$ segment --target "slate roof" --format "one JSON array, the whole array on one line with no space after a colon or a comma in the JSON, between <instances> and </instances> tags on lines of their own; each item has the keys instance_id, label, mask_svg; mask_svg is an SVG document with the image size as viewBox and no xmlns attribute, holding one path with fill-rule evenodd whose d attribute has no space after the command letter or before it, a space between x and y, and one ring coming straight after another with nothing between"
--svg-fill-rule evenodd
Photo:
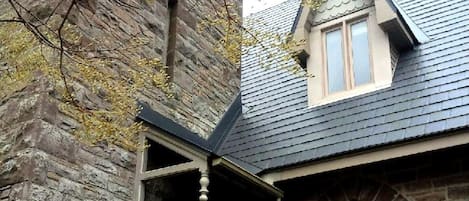
<instances>
[{"instance_id":1,"label":"slate roof","mask_svg":"<svg viewBox=\"0 0 469 201\"><path fill-rule=\"evenodd\" d=\"M401 54L391 87L315 108L307 108L307 88L305 79L276 68L265 69L259 66L254 55L245 55L242 60L242 80L241 87L243 112L235 127L227 137L218 152L254 167L254 173L263 170L277 168L379 146L443 133L447 131L469 126L469 0L397 0L400 6L423 32L429 37L430 41L420 45L413 50ZM278 27L280 31L290 32L299 6L299 0L290 0L277 6L260 12L252 16L266 20L268 26Z\"/></svg>"}]
</instances>

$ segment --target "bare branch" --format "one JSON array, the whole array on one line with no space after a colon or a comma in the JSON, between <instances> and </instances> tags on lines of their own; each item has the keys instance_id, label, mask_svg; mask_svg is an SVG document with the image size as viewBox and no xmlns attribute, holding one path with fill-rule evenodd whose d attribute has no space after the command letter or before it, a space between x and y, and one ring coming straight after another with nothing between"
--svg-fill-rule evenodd
<instances>
[{"instance_id":1,"label":"bare branch","mask_svg":"<svg viewBox=\"0 0 469 201\"><path fill-rule=\"evenodd\" d=\"M24 20L20 19L0 19L0 23L24 23L22 24L26 23Z\"/></svg>"},{"instance_id":2,"label":"bare branch","mask_svg":"<svg viewBox=\"0 0 469 201\"><path fill-rule=\"evenodd\" d=\"M64 70L63 62L64 52L64 41L62 36L62 32L65 24L70 13L73 7L75 6L76 2L77 1L73 0L72 1L68 8L58 29L58 38L60 43L60 47L59 52L60 50L59 59L59 69L62 79L64 83L66 92L70 99L71 101L75 103L74 99L70 91L69 92L69 87L66 76Z\"/></svg>"},{"instance_id":3,"label":"bare branch","mask_svg":"<svg viewBox=\"0 0 469 201\"><path fill-rule=\"evenodd\" d=\"M56 6L55 6L53 10L49 15L45 21L44 24L47 24L48 22L55 13L60 6L64 1L65 0L61 0L63 1L58 2Z\"/></svg>"}]
</instances>

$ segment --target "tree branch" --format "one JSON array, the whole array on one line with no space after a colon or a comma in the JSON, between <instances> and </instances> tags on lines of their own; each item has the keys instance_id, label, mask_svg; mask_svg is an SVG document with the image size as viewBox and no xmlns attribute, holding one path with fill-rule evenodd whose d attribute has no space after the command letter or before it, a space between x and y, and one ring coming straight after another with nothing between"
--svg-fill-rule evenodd
<instances>
[{"instance_id":1,"label":"tree branch","mask_svg":"<svg viewBox=\"0 0 469 201\"><path fill-rule=\"evenodd\" d=\"M27 22L21 19L0 19L0 23L21 23L23 24Z\"/></svg>"},{"instance_id":2,"label":"tree branch","mask_svg":"<svg viewBox=\"0 0 469 201\"><path fill-rule=\"evenodd\" d=\"M65 72L64 71L63 61L64 53L64 41L62 36L62 32L65 24L70 13L73 7L75 6L76 2L77 1L73 0L72 1L66 12L60 25L58 29L58 38L60 43L60 47L59 52L60 50L59 57L59 69L62 79L64 83L66 92L70 99L71 101L75 103L74 99L70 91L69 92L69 88Z\"/></svg>"}]
</instances>

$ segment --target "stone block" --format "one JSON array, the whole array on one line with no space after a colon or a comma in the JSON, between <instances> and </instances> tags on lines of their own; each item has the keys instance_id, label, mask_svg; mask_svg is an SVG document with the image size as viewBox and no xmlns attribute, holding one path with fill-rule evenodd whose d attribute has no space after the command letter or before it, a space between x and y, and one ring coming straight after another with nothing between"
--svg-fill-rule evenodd
<instances>
[{"instance_id":1,"label":"stone block","mask_svg":"<svg viewBox=\"0 0 469 201\"><path fill-rule=\"evenodd\" d=\"M60 178L58 182L58 189L56 190L65 195L68 195L74 197L79 198L82 196L82 192L81 190L83 187L83 185L79 183L69 180L65 178Z\"/></svg>"},{"instance_id":2,"label":"stone block","mask_svg":"<svg viewBox=\"0 0 469 201\"><path fill-rule=\"evenodd\" d=\"M433 188L431 180L418 180L416 181L410 182L402 184L400 190L408 194L419 194Z\"/></svg>"},{"instance_id":3,"label":"stone block","mask_svg":"<svg viewBox=\"0 0 469 201\"><path fill-rule=\"evenodd\" d=\"M452 187L448 188L448 199L451 200L464 201L468 201L469 199L469 185L464 185L466 186L462 186Z\"/></svg>"},{"instance_id":4,"label":"stone block","mask_svg":"<svg viewBox=\"0 0 469 201\"><path fill-rule=\"evenodd\" d=\"M11 187L11 185L6 185L8 186L1 187L0 190L0 199L8 199L10 193Z\"/></svg>"},{"instance_id":5,"label":"stone block","mask_svg":"<svg viewBox=\"0 0 469 201\"><path fill-rule=\"evenodd\" d=\"M27 121L33 119L35 115L37 115L38 106L39 94L33 94L29 97L15 98L10 99L5 103L0 106L0 128L7 128L11 125L15 124L15 123Z\"/></svg>"},{"instance_id":6,"label":"stone block","mask_svg":"<svg viewBox=\"0 0 469 201\"><path fill-rule=\"evenodd\" d=\"M116 165L115 165L111 162L107 160L96 160L94 166L103 171L111 174L116 175L118 172Z\"/></svg>"},{"instance_id":7,"label":"stone block","mask_svg":"<svg viewBox=\"0 0 469 201\"><path fill-rule=\"evenodd\" d=\"M430 193L416 197L415 200L416 201L443 201L447 200L446 195L446 191L432 192L430 190Z\"/></svg>"},{"instance_id":8,"label":"stone block","mask_svg":"<svg viewBox=\"0 0 469 201\"><path fill-rule=\"evenodd\" d=\"M8 196L8 201L26 201L30 196L30 191L31 183L29 182L22 182L12 185Z\"/></svg>"},{"instance_id":9,"label":"stone block","mask_svg":"<svg viewBox=\"0 0 469 201\"><path fill-rule=\"evenodd\" d=\"M22 123L15 124L10 126L9 128L2 132L0 132L0 155L5 156L11 152L16 146L17 148L19 144L15 144L18 142L21 142L21 138L25 129L31 122L20 122Z\"/></svg>"},{"instance_id":10,"label":"stone block","mask_svg":"<svg viewBox=\"0 0 469 201\"><path fill-rule=\"evenodd\" d=\"M111 193L115 195L116 196L125 199L130 199L131 195L131 191L129 187L130 186L122 186L121 184L115 183L111 181L111 182L108 183L108 188L109 192L113 192Z\"/></svg>"},{"instance_id":11,"label":"stone block","mask_svg":"<svg viewBox=\"0 0 469 201\"><path fill-rule=\"evenodd\" d=\"M115 147L111 147L111 154L109 159L115 164L116 164L124 168L128 169L133 172L134 168L135 170L136 157L135 153L131 153L121 148L117 147L113 146Z\"/></svg>"},{"instance_id":12,"label":"stone block","mask_svg":"<svg viewBox=\"0 0 469 201\"><path fill-rule=\"evenodd\" d=\"M80 179L80 170L77 165L69 162L65 160L54 157L49 155L49 158L47 166L47 174L48 178L58 181L62 178L65 178L70 180L77 181Z\"/></svg>"},{"instance_id":13,"label":"stone block","mask_svg":"<svg viewBox=\"0 0 469 201\"><path fill-rule=\"evenodd\" d=\"M434 186L438 188L439 187L445 187L467 183L469 182L469 173L466 173L462 174L445 177L435 178L433 181Z\"/></svg>"},{"instance_id":14,"label":"stone block","mask_svg":"<svg viewBox=\"0 0 469 201\"><path fill-rule=\"evenodd\" d=\"M46 122L41 122L39 131L38 136L36 147L47 153L59 158L64 159L72 162L76 160L76 154L78 149L78 145L73 135L62 130L53 125Z\"/></svg>"},{"instance_id":15,"label":"stone block","mask_svg":"<svg viewBox=\"0 0 469 201\"><path fill-rule=\"evenodd\" d=\"M17 152L15 155L0 163L0 186L18 183L25 181L30 181L41 184L45 182L47 177L46 172L46 166L47 156L33 149L28 149Z\"/></svg>"},{"instance_id":16,"label":"stone block","mask_svg":"<svg viewBox=\"0 0 469 201\"><path fill-rule=\"evenodd\" d=\"M197 29L198 20L194 15L187 11L187 9L183 9L182 12L178 12L180 13L180 17L183 22L192 29L195 30Z\"/></svg>"},{"instance_id":17,"label":"stone block","mask_svg":"<svg viewBox=\"0 0 469 201\"><path fill-rule=\"evenodd\" d=\"M81 173L81 182L85 184L90 185L104 189L107 189L108 182L108 178L107 174L100 170L94 167L87 165L83 165L83 169Z\"/></svg>"},{"instance_id":18,"label":"stone block","mask_svg":"<svg viewBox=\"0 0 469 201\"><path fill-rule=\"evenodd\" d=\"M383 185L377 195L376 200L394 200L399 196L398 191L397 193L394 189L387 187L389 186Z\"/></svg>"},{"instance_id":19,"label":"stone block","mask_svg":"<svg viewBox=\"0 0 469 201\"><path fill-rule=\"evenodd\" d=\"M59 192L55 191L51 189L46 188L42 186L34 184L32 184L31 189L31 193L30 191L31 196L29 200L32 201L43 201L47 200L48 201L62 201L63 199L63 195Z\"/></svg>"}]
</instances>

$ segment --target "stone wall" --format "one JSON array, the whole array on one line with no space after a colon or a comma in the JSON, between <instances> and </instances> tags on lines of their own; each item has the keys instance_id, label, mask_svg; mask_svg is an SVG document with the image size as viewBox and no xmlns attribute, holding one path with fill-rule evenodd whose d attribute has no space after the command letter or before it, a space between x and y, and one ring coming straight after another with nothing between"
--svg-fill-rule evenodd
<instances>
[{"instance_id":1,"label":"stone wall","mask_svg":"<svg viewBox=\"0 0 469 201\"><path fill-rule=\"evenodd\" d=\"M179 18L177 26L176 53L173 81L175 85L174 88L175 99L168 99L156 90L148 90L142 98L145 102L149 103L152 108L203 137L208 137L226 110L229 105L234 99L239 91L240 81L240 74L239 67L232 64L218 54L214 52L213 47L215 40L221 37L220 32L216 29L208 30L201 33L197 33L197 25L201 19L203 17L210 13L211 7L207 1L193 1L185 0L180 2ZM157 56L162 53L161 47L166 47L165 40L161 35L167 31L164 25L166 22L163 20L168 18L164 0L158 0L141 13L131 13L134 15L142 15L141 17L149 31L143 32L151 38L154 38L154 42L149 49L150 53L152 49ZM138 23L139 29L144 29L139 21ZM194 5L200 5L195 8Z\"/></svg>"},{"instance_id":2,"label":"stone wall","mask_svg":"<svg viewBox=\"0 0 469 201\"><path fill-rule=\"evenodd\" d=\"M145 89L138 99L143 102L147 103L155 110L203 137L208 137L230 104L239 92L240 82L240 70L238 65L232 64L214 50L214 43L223 35L215 26L201 32L197 31L198 23L212 11L212 5L207 1L178 0L177 34L174 73L172 78L174 98L167 98L161 90L156 87ZM128 60L136 61L141 58L159 58L164 64L166 53L168 34L169 12L166 0L78 0L80 9L72 10L69 22L75 25L81 34L80 44L87 49L116 50L114 51L105 51L87 52L87 56L117 58L112 61L114 66L108 73L123 74L129 68L138 68ZM59 14L63 15L71 0L17 0L40 16L46 18L60 1L65 1L57 9ZM131 51L131 40L140 39L148 43ZM1 5L0 11L4 11L9 4L5 3ZM217 0L212 0L216 5Z\"/></svg>"},{"instance_id":3,"label":"stone wall","mask_svg":"<svg viewBox=\"0 0 469 201\"><path fill-rule=\"evenodd\" d=\"M30 85L18 92L11 98L0 106L0 126L2 130L0 134L0 190L0 201L35 200L107 200L112 201L131 200L135 167L135 154L126 151L118 147L101 145L90 147L77 142L70 132L71 119L59 113L54 101L49 94L50 88L45 80L36 80Z\"/></svg>"},{"instance_id":4,"label":"stone wall","mask_svg":"<svg viewBox=\"0 0 469 201\"><path fill-rule=\"evenodd\" d=\"M463 146L445 150L399 159L338 171L323 174L316 176L312 176L292 181L283 182L276 185L285 190L285 201L294 201L305 200L312 201L327 200L332 201L345 200L370 201L374 200L385 201L458 201L469 200L469 158L466 156L469 150L469 146Z\"/></svg>"},{"instance_id":5,"label":"stone wall","mask_svg":"<svg viewBox=\"0 0 469 201\"><path fill-rule=\"evenodd\" d=\"M210 12L208 1L201 1L179 0L179 7L177 25L176 49L173 82L174 86L173 90L174 98L167 98L162 91L156 88L147 89L141 96L141 101L148 103L152 108L203 137L208 137L224 113L239 91L240 81L239 67L230 63L214 51L213 45L217 39L221 37L220 32L215 28L199 33L196 28L200 20ZM108 44L112 46L123 41L127 41L134 37L138 37L148 40L149 44L141 48L140 54L135 59L141 56L150 58L155 57L165 60L169 15L166 0L141 0L125 1L126 3L138 7L119 6L116 0L86 0L80 15L89 20L77 19L75 23L80 29L84 37L83 41L92 40L99 40L99 44ZM124 60L122 66L126 65Z\"/></svg>"},{"instance_id":6,"label":"stone wall","mask_svg":"<svg viewBox=\"0 0 469 201\"><path fill-rule=\"evenodd\" d=\"M107 201L132 200L135 165L135 154L115 146L103 144L88 146L76 141L71 130L79 126L76 121L59 111L57 101L53 96L54 92L47 81L39 77L31 84L0 101L0 201L21 200L99 200ZM200 17L209 11L206 1L188 1L181 1L181 10L178 21L177 49L173 81L175 98L169 99L158 88L148 88L139 95L141 101L148 103L152 108L202 136L207 138L239 90L239 68L215 53L212 48L212 44L221 34L214 28L200 35L195 30ZM81 8L79 13L74 13L71 22L76 24L83 36L81 41L84 45L98 42L102 45L112 47L134 37L144 37L150 42L139 50L135 57L156 57L164 60L166 46L167 18L166 0L79 0ZM52 11L58 0L20 0L26 5L37 8L38 12ZM129 67L123 59L118 65L121 70ZM198 2L201 9L192 9L190 3ZM114 56L122 56L118 51Z\"/></svg>"}]
</instances>

